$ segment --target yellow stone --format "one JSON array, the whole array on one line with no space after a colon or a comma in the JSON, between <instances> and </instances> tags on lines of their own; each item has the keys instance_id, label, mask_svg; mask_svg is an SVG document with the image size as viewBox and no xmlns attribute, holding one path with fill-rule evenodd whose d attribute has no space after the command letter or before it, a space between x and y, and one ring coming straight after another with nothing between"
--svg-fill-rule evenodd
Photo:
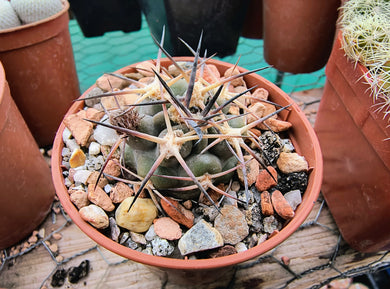
<instances>
[{"instance_id":1,"label":"yellow stone","mask_svg":"<svg viewBox=\"0 0 390 289\"><path fill-rule=\"evenodd\" d=\"M154 219L157 217L158 211L152 200L147 198L137 198L130 211L128 211L131 204L133 203L134 197L128 197L120 204L116 210L115 214L115 218L118 226L125 228L133 232L140 233L146 232L152 224Z\"/></svg>"},{"instance_id":2,"label":"yellow stone","mask_svg":"<svg viewBox=\"0 0 390 289\"><path fill-rule=\"evenodd\" d=\"M84 153L81 149L75 149L72 154L69 161L71 168L75 168L84 165L86 158L85 154Z\"/></svg>"}]
</instances>

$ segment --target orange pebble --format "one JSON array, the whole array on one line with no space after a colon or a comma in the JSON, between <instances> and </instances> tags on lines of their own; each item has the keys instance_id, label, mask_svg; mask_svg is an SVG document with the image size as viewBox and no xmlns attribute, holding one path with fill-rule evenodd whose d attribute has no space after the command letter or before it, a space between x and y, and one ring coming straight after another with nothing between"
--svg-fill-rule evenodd
<instances>
[{"instance_id":1,"label":"orange pebble","mask_svg":"<svg viewBox=\"0 0 390 289\"><path fill-rule=\"evenodd\" d=\"M261 209L263 214L267 216L273 215L274 213L274 211L271 200L271 196L269 192L267 191L265 191L261 193Z\"/></svg>"},{"instance_id":2,"label":"orange pebble","mask_svg":"<svg viewBox=\"0 0 390 289\"><path fill-rule=\"evenodd\" d=\"M284 197L282 193L277 190L272 193L272 198L271 196L273 206L277 214L284 219L288 220L293 218L295 214L294 210L292 208Z\"/></svg>"}]
</instances>

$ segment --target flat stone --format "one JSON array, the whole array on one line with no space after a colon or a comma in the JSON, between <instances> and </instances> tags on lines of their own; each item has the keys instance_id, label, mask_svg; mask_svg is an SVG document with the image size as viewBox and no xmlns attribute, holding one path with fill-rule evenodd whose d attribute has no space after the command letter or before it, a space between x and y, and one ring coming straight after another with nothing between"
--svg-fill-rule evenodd
<instances>
[{"instance_id":1,"label":"flat stone","mask_svg":"<svg viewBox=\"0 0 390 289\"><path fill-rule=\"evenodd\" d=\"M295 210L300 203L301 205L302 199L302 198L300 190L294 190L289 192L288 192L284 194L284 197L289 204L292 208L295 212Z\"/></svg>"},{"instance_id":2,"label":"flat stone","mask_svg":"<svg viewBox=\"0 0 390 289\"><path fill-rule=\"evenodd\" d=\"M255 121L263 116L265 110L265 106L260 102L256 102L248 107L250 114L248 114L247 119L247 123L251 123Z\"/></svg>"},{"instance_id":3,"label":"flat stone","mask_svg":"<svg viewBox=\"0 0 390 289\"><path fill-rule=\"evenodd\" d=\"M165 198L171 203L169 203L163 199L161 201L161 205L164 210L167 214L170 217L176 222L185 226L188 228L192 227L194 223L194 217L193 213L189 210L185 209L180 203L175 200L171 198Z\"/></svg>"},{"instance_id":4,"label":"flat stone","mask_svg":"<svg viewBox=\"0 0 390 289\"><path fill-rule=\"evenodd\" d=\"M70 130L74 138L79 145L84 146L87 144L89 138L93 131L93 125L92 123L82 119L79 115L75 114L71 114L73 115L69 115L64 118L64 123L66 127Z\"/></svg>"},{"instance_id":5,"label":"flat stone","mask_svg":"<svg viewBox=\"0 0 390 289\"><path fill-rule=\"evenodd\" d=\"M114 145L117 140L118 140L119 136L115 130L110 128L105 127L101 125L97 125L93 133L94 139L101 145L106 145L110 146ZM103 123L109 123L108 121L104 121Z\"/></svg>"},{"instance_id":6,"label":"flat stone","mask_svg":"<svg viewBox=\"0 0 390 289\"><path fill-rule=\"evenodd\" d=\"M139 244L146 245L147 243L145 236L143 234L137 233L130 231L130 236L133 241Z\"/></svg>"},{"instance_id":7,"label":"flat stone","mask_svg":"<svg viewBox=\"0 0 390 289\"><path fill-rule=\"evenodd\" d=\"M154 220L154 229L156 233L160 238L170 240L175 240L179 239L182 235L182 231L178 223L168 217L162 217Z\"/></svg>"},{"instance_id":8,"label":"flat stone","mask_svg":"<svg viewBox=\"0 0 390 289\"><path fill-rule=\"evenodd\" d=\"M95 185L97 181L98 175L99 177L99 172L97 171L93 171L95 172L92 172L87 181L88 186L89 185L91 184ZM102 188L108 184L108 180L103 176L101 176L97 185Z\"/></svg>"},{"instance_id":9,"label":"flat stone","mask_svg":"<svg viewBox=\"0 0 390 289\"><path fill-rule=\"evenodd\" d=\"M277 173L275 169L271 166L267 166L268 171L264 169L260 171L260 172L257 177L255 186L259 192L262 192L268 190L273 187L277 184Z\"/></svg>"},{"instance_id":10,"label":"flat stone","mask_svg":"<svg viewBox=\"0 0 390 289\"><path fill-rule=\"evenodd\" d=\"M146 232L152 224L154 219L157 217L158 211L156 207L151 199L143 198L137 198L130 211L129 212L130 205L134 202L134 197L129 197L124 200L117 208L115 214L115 218L118 225L131 231L138 233Z\"/></svg>"},{"instance_id":11,"label":"flat stone","mask_svg":"<svg viewBox=\"0 0 390 289\"><path fill-rule=\"evenodd\" d=\"M308 164L304 157L296 153L291 153L281 152L277 161L277 165L280 170L281 171L286 174L297 172L304 172L308 171Z\"/></svg>"},{"instance_id":12,"label":"flat stone","mask_svg":"<svg viewBox=\"0 0 390 289\"><path fill-rule=\"evenodd\" d=\"M228 205L223 207L220 214L216 218L214 224L215 228L219 231L223 238L225 244L229 244L234 245L241 241L248 236L249 232L249 228L246 221L245 216L237 207Z\"/></svg>"},{"instance_id":13,"label":"flat stone","mask_svg":"<svg viewBox=\"0 0 390 289\"><path fill-rule=\"evenodd\" d=\"M108 195L105 192L101 187L97 186L92 185L92 184L88 186L88 198L91 202L100 207L104 210L109 212L114 211L115 207Z\"/></svg>"},{"instance_id":14,"label":"flat stone","mask_svg":"<svg viewBox=\"0 0 390 289\"><path fill-rule=\"evenodd\" d=\"M240 74L240 72L238 68L233 66L231 67L225 71L224 76L226 78ZM244 80L243 76L241 76L234 79L230 82L233 86L246 86L246 84Z\"/></svg>"},{"instance_id":15,"label":"flat stone","mask_svg":"<svg viewBox=\"0 0 390 289\"><path fill-rule=\"evenodd\" d=\"M103 76L99 77L96 81L96 86L100 88L102 90L106 92L108 91L112 91L112 89L121 89L129 85L130 83L130 81L125 80L111 75L105 74Z\"/></svg>"},{"instance_id":16,"label":"flat stone","mask_svg":"<svg viewBox=\"0 0 390 289\"><path fill-rule=\"evenodd\" d=\"M120 203L125 199L134 195L134 191L126 184L122 182L117 182L110 192L110 197L113 203Z\"/></svg>"},{"instance_id":17,"label":"flat stone","mask_svg":"<svg viewBox=\"0 0 390 289\"><path fill-rule=\"evenodd\" d=\"M215 258L227 256L232 255L237 253L237 252L236 248L230 245L225 245L225 246L218 248L213 252L210 254L210 258Z\"/></svg>"},{"instance_id":18,"label":"flat stone","mask_svg":"<svg viewBox=\"0 0 390 289\"><path fill-rule=\"evenodd\" d=\"M220 247L224 245L222 236L217 229L213 228L210 224L203 220L201 220L197 223L182 236L178 243L178 247L180 251L183 256L193 253Z\"/></svg>"},{"instance_id":19,"label":"flat stone","mask_svg":"<svg viewBox=\"0 0 390 289\"><path fill-rule=\"evenodd\" d=\"M104 229L108 227L109 225L109 219L107 215L103 209L98 206L92 204L84 207L79 210L79 211L81 218L89 223L96 228L100 229Z\"/></svg>"}]
</instances>

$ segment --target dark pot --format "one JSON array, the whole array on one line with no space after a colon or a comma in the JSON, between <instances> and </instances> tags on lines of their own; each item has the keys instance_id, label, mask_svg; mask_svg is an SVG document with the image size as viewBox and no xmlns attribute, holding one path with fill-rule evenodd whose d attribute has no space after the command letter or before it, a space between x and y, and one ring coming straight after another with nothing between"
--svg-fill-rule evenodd
<instances>
[{"instance_id":1,"label":"dark pot","mask_svg":"<svg viewBox=\"0 0 390 289\"><path fill-rule=\"evenodd\" d=\"M202 30L203 32L203 43L202 47L207 47L208 56L216 52L220 58L235 53L247 7L247 1L233 0L225 0L207 1L201 0L139 0L143 12L145 16L152 34L160 41L164 25L166 29L166 36L164 44L164 48L173 56L180 56L191 55L190 50L177 38L179 37L185 40L192 48L196 49Z\"/></svg>"},{"instance_id":2,"label":"dark pot","mask_svg":"<svg viewBox=\"0 0 390 289\"><path fill-rule=\"evenodd\" d=\"M109 1L103 0L95 0L92 5L91 2L86 0L69 0L70 4L70 8L74 15L85 37L91 37L103 35L106 32L119 30L125 32L139 31L141 27L141 11L137 0L113 0Z\"/></svg>"}]
</instances>

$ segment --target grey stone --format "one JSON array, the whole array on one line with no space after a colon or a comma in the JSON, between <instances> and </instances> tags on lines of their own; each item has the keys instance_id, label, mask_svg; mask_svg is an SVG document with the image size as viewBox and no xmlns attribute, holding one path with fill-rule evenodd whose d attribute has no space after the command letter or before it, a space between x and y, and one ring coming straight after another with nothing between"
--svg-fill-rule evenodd
<instances>
[{"instance_id":1,"label":"grey stone","mask_svg":"<svg viewBox=\"0 0 390 289\"><path fill-rule=\"evenodd\" d=\"M294 191L290 191L283 195L294 211L296 209L299 204L301 204L302 200L302 198L300 190L292 190Z\"/></svg>"},{"instance_id":2,"label":"grey stone","mask_svg":"<svg viewBox=\"0 0 390 289\"><path fill-rule=\"evenodd\" d=\"M220 247L224 245L223 239L220 233L208 223L202 219L186 232L178 242L178 246L180 251L183 256L196 252L212 249Z\"/></svg>"},{"instance_id":3,"label":"grey stone","mask_svg":"<svg viewBox=\"0 0 390 289\"><path fill-rule=\"evenodd\" d=\"M145 234L145 238L147 241L151 241L157 236L154 230L154 225L151 225L147 232Z\"/></svg>"},{"instance_id":4,"label":"grey stone","mask_svg":"<svg viewBox=\"0 0 390 289\"><path fill-rule=\"evenodd\" d=\"M264 232L269 233L269 234L276 230L280 230L282 228L282 224L273 216L270 216L263 219L263 228Z\"/></svg>"},{"instance_id":5,"label":"grey stone","mask_svg":"<svg viewBox=\"0 0 390 289\"><path fill-rule=\"evenodd\" d=\"M165 239L161 239L161 238L157 236L151 241L152 245L152 249L153 255L158 256L167 256L171 255L174 250L174 246L173 246Z\"/></svg>"},{"instance_id":6,"label":"grey stone","mask_svg":"<svg viewBox=\"0 0 390 289\"><path fill-rule=\"evenodd\" d=\"M225 244L229 244L234 245L244 239L249 233L249 228L244 215L236 206L227 205L222 208L220 213L215 220L214 224L215 228L219 231L223 238Z\"/></svg>"}]
</instances>

